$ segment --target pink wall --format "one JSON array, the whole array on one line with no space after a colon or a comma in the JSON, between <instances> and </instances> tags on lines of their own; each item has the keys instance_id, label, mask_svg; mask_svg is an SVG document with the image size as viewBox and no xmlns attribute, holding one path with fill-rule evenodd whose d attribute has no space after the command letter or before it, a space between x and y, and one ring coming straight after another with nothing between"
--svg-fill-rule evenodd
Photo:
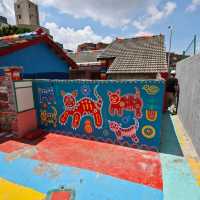
<instances>
[{"instance_id":1,"label":"pink wall","mask_svg":"<svg viewBox=\"0 0 200 200\"><path fill-rule=\"evenodd\" d=\"M19 137L22 137L23 136L30 131L37 129L37 125L36 110L34 109L20 113L17 113L17 126L18 130L17 132L19 133L17 133Z\"/></svg>"}]
</instances>

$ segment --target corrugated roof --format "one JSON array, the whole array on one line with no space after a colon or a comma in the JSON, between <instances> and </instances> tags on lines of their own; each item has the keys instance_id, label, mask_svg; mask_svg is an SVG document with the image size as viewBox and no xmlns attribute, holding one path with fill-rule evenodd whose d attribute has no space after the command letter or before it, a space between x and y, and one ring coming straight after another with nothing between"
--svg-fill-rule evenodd
<instances>
[{"instance_id":1,"label":"corrugated roof","mask_svg":"<svg viewBox=\"0 0 200 200\"><path fill-rule=\"evenodd\" d=\"M164 36L158 35L159 36L143 37L134 38L126 39L117 39L106 48L97 58L115 58L112 64L108 69L107 73L152 73L163 72L167 71L166 52L164 46Z\"/></svg>"},{"instance_id":2,"label":"corrugated roof","mask_svg":"<svg viewBox=\"0 0 200 200\"><path fill-rule=\"evenodd\" d=\"M36 32L30 32L32 33L27 33L23 34L15 35L0 37L0 56L3 56L29 46L31 46L39 43L42 42L46 43L54 49L57 54L69 64L73 68L77 68L77 66L75 62L70 58L60 46L56 44L48 34L41 32L42 33Z\"/></svg>"},{"instance_id":3,"label":"corrugated roof","mask_svg":"<svg viewBox=\"0 0 200 200\"><path fill-rule=\"evenodd\" d=\"M102 50L94 50L92 51L84 51L72 53L72 52L67 53L69 57L75 61L77 63L84 63L97 62L97 57L104 51Z\"/></svg>"}]
</instances>

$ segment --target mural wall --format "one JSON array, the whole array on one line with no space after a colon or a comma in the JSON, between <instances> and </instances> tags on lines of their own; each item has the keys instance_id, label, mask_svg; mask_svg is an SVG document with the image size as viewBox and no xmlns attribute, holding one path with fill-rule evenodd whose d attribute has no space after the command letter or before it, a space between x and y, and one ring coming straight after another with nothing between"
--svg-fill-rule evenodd
<instances>
[{"instance_id":1,"label":"mural wall","mask_svg":"<svg viewBox=\"0 0 200 200\"><path fill-rule=\"evenodd\" d=\"M164 87L164 83L161 81L151 80L153 81L84 81L76 80L70 81L36 80L33 82L35 105L37 110L38 120L40 127L45 130L65 134L71 136L117 144L138 148L153 150L157 151L160 143L160 127L162 110Z\"/></svg>"}]
</instances>

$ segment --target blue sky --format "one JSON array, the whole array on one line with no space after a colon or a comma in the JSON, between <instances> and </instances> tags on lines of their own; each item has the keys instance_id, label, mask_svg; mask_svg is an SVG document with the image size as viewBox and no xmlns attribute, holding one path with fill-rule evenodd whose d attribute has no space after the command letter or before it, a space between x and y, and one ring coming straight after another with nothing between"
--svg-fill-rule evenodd
<instances>
[{"instance_id":1,"label":"blue sky","mask_svg":"<svg viewBox=\"0 0 200 200\"><path fill-rule=\"evenodd\" d=\"M166 41L166 47L168 50L169 32L168 27L169 25L173 27L173 33L172 50L176 52L182 52L189 44L193 38L194 34L197 34L197 38L200 37L200 28L199 24L200 14L200 0L117 0L60 0L32 0L39 4L40 16L40 21L42 25L50 29L51 34L54 36L54 39L64 44L65 48L71 49L75 50L78 44L84 42L96 42L101 41L106 42L110 42L117 37L132 37L151 34L164 34ZM15 23L13 5L14 0L0 0L0 14L8 17L10 23ZM200 46L199 40L197 40L197 46Z\"/></svg>"}]
</instances>

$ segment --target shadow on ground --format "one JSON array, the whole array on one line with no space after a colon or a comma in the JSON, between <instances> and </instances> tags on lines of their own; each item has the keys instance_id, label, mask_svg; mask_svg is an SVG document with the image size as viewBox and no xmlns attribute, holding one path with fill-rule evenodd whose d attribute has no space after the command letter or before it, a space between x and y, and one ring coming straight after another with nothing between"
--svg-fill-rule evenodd
<instances>
[{"instance_id":1,"label":"shadow on ground","mask_svg":"<svg viewBox=\"0 0 200 200\"><path fill-rule=\"evenodd\" d=\"M18 138L15 134L5 133L5 135L0 136L0 144L2 144L12 140L13 141L15 141L21 143L32 145L36 145L46 139L46 135L48 135L48 133L42 131L38 129L39 130L34 131L36 135L36 137L30 138L27 137L23 138Z\"/></svg>"},{"instance_id":2,"label":"shadow on ground","mask_svg":"<svg viewBox=\"0 0 200 200\"><path fill-rule=\"evenodd\" d=\"M170 154L179 156L183 156L183 154L179 143L177 138L176 133L174 128L173 123L170 117L170 114L168 113L164 113L162 117L161 134L161 140L160 149L160 153Z\"/></svg>"}]
</instances>

